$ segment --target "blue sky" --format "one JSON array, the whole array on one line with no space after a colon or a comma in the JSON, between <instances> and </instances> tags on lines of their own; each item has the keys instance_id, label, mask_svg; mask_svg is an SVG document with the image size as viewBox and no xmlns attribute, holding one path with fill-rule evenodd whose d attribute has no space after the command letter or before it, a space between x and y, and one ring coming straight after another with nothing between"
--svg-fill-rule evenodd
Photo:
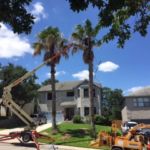
<instances>
[{"instance_id":1,"label":"blue sky","mask_svg":"<svg viewBox=\"0 0 150 150\"><path fill-rule=\"evenodd\" d=\"M35 67L42 62L42 56L33 57L33 50L31 46L37 39L36 35L45 28L49 26L58 27L62 33L68 39L74 30L75 25L79 24L83 24L87 18L91 20L94 26L96 24L98 19L97 16L98 11L90 6L87 11L79 13L75 13L70 10L68 2L65 0L46 0L44 1L33 1L33 2L28 9L36 17L31 34L27 35L18 35L13 33L9 27L1 23L0 34L0 62L2 65L6 65L11 62L17 65L21 65L29 70L31 70ZM126 93L139 89L143 87L150 86L150 80L149 82L150 72L149 68L150 64L150 33L145 38L141 37L138 33L135 33L129 41L127 41L123 49L118 49L115 41L103 45L102 47L94 49L95 57L94 63L95 77L94 76L95 81L100 83L104 86L107 86L111 88L120 88ZM57 65L57 71L56 76L59 81L66 81L83 79L87 78L88 73L87 70L87 65L84 64L82 60L82 52L81 52L72 56L67 60L62 59L59 65ZM40 83L49 77L50 68L45 66L36 73L39 79L36 81ZM101 31L98 36L99 37L104 34L104 31Z\"/></svg>"}]
</instances>

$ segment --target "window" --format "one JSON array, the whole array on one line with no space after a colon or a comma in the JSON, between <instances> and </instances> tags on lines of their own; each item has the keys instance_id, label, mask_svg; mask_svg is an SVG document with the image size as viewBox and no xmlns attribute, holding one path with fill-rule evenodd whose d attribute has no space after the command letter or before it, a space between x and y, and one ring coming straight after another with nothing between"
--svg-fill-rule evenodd
<instances>
[{"instance_id":1,"label":"window","mask_svg":"<svg viewBox=\"0 0 150 150\"><path fill-rule=\"evenodd\" d=\"M148 98L144 98L140 97L142 98L135 98L133 99L133 103L134 107L150 107L150 99Z\"/></svg>"},{"instance_id":2,"label":"window","mask_svg":"<svg viewBox=\"0 0 150 150\"><path fill-rule=\"evenodd\" d=\"M89 92L88 88L85 88L84 91L84 96L85 98L89 97Z\"/></svg>"},{"instance_id":3,"label":"window","mask_svg":"<svg viewBox=\"0 0 150 150\"><path fill-rule=\"evenodd\" d=\"M140 107L144 107L144 103L143 98L138 98L138 106Z\"/></svg>"},{"instance_id":4,"label":"window","mask_svg":"<svg viewBox=\"0 0 150 150\"><path fill-rule=\"evenodd\" d=\"M90 115L89 114L89 107L84 107L84 116Z\"/></svg>"},{"instance_id":5,"label":"window","mask_svg":"<svg viewBox=\"0 0 150 150\"><path fill-rule=\"evenodd\" d=\"M150 107L150 99L146 98L144 98L144 106L146 107Z\"/></svg>"},{"instance_id":6,"label":"window","mask_svg":"<svg viewBox=\"0 0 150 150\"><path fill-rule=\"evenodd\" d=\"M84 91L84 96L85 98L89 97L89 92L88 88L85 88ZM93 97L96 97L96 91L97 90L93 89Z\"/></svg>"},{"instance_id":7,"label":"window","mask_svg":"<svg viewBox=\"0 0 150 150\"><path fill-rule=\"evenodd\" d=\"M138 102L136 98L134 99L133 100L133 105L134 107L138 107Z\"/></svg>"},{"instance_id":8,"label":"window","mask_svg":"<svg viewBox=\"0 0 150 150\"><path fill-rule=\"evenodd\" d=\"M78 89L77 92L78 97L80 97L80 89Z\"/></svg>"},{"instance_id":9,"label":"window","mask_svg":"<svg viewBox=\"0 0 150 150\"><path fill-rule=\"evenodd\" d=\"M74 95L74 91L71 91L67 92L67 97L73 97Z\"/></svg>"},{"instance_id":10,"label":"window","mask_svg":"<svg viewBox=\"0 0 150 150\"><path fill-rule=\"evenodd\" d=\"M52 94L53 93L49 92L47 94L47 100L52 100Z\"/></svg>"}]
</instances>

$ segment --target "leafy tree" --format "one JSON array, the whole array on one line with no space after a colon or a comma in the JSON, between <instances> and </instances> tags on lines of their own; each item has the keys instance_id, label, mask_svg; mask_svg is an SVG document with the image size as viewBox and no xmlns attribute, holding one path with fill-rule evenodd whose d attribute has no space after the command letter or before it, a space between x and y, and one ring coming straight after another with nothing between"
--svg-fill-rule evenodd
<instances>
[{"instance_id":1,"label":"leafy tree","mask_svg":"<svg viewBox=\"0 0 150 150\"><path fill-rule=\"evenodd\" d=\"M38 42L34 43L34 46L35 50L34 55L42 54L41 53L42 49L45 53L44 54L44 61L56 55L56 53L65 49L66 49L66 41L65 39L61 37L61 34L58 28L52 27L48 27L38 34ZM55 76L55 70L56 64L58 64L60 60L60 56L58 57L57 57L50 62L47 63L48 66L50 66L51 70L50 72L51 74L52 97L52 128L56 130L57 129L56 120L56 98L55 81L56 81ZM68 54L64 53L64 56L67 57L67 55Z\"/></svg>"},{"instance_id":2,"label":"leafy tree","mask_svg":"<svg viewBox=\"0 0 150 150\"><path fill-rule=\"evenodd\" d=\"M100 44L96 39L97 33L98 35L99 27L100 26L92 27L92 23L88 20L87 19L85 23L82 27L82 25L77 25L75 29L74 33L72 33L72 37L74 41L73 42L73 51L71 52L75 53L79 51L77 50L82 50L83 52L83 60L85 64L88 64L89 76L89 90L90 108L90 118L93 131L95 137L95 133L94 116L94 108L93 91L93 66L94 54L93 49L95 46L99 46Z\"/></svg>"},{"instance_id":3,"label":"leafy tree","mask_svg":"<svg viewBox=\"0 0 150 150\"><path fill-rule=\"evenodd\" d=\"M0 22L2 22L6 24L10 25L15 33L23 33L23 32L28 34L31 31L33 23L34 23L34 17L28 12L27 11L27 6L33 1L31 0L0 0Z\"/></svg>"},{"instance_id":4,"label":"leafy tree","mask_svg":"<svg viewBox=\"0 0 150 150\"><path fill-rule=\"evenodd\" d=\"M51 79L47 79L41 83L43 84L41 85L47 85L52 84L52 80ZM55 83L58 83L59 81L55 79Z\"/></svg>"},{"instance_id":5,"label":"leafy tree","mask_svg":"<svg viewBox=\"0 0 150 150\"><path fill-rule=\"evenodd\" d=\"M14 87L13 86L12 93L12 97L16 102L20 104L20 102L24 102L24 104L29 102L36 98L37 94L37 90L39 87L40 86L35 83L35 79L37 79L38 78L34 75L26 80L22 83ZM2 97L3 89L6 85L7 86L14 81L24 75L27 71L27 70L20 66L14 66L13 64L9 64L6 66L2 66L0 72L0 81L1 79L0 86L0 97Z\"/></svg>"},{"instance_id":6,"label":"leafy tree","mask_svg":"<svg viewBox=\"0 0 150 150\"><path fill-rule=\"evenodd\" d=\"M131 33L135 32L139 32L144 37L147 33L148 26L150 22L150 1L148 0L66 0L69 1L70 7L73 11L75 11L79 12L87 9L89 5L91 5L95 8L98 8L99 12L98 15L99 21L99 25L104 28L108 28L108 32L107 33L104 37L102 41L105 42L110 42L108 41L115 39L113 38L118 38L118 45L119 47L123 47L126 40L127 40L131 37ZM132 24L128 22L130 21L128 20L132 20Z\"/></svg>"},{"instance_id":7,"label":"leafy tree","mask_svg":"<svg viewBox=\"0 0 150 150\"><path fill-rule=\"evenodd\" d=\"M124 99L123 95L122 94L122 90L118 89L113 89L115 90L109 89L111 88L104 87L102 91L102 114L110 120L121 119L121 111L123 107Z\"/></svg>"}]
</instances>

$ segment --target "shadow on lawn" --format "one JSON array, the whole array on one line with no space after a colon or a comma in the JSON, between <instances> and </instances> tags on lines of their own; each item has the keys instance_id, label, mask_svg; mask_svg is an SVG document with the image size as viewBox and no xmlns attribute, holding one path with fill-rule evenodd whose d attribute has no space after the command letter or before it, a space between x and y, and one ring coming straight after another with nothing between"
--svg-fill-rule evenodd
<instances>
[{"instance_id":1,"label":"shadow on lawn","mask_svg":"<svg viewBox=\"0 0 150 150\"><path fill-rule=\"evenodd\" d=\"M85 139L77 140L73 139L69 141L62 141L55 143L59 145L60 145L72 143L86 142L90 142L91 141L90 137L89 139Z\"/></svg>"},{"instance_id":2,"label":"shadow on lawn","mask_svg":"<svg viewBox=\"0 0 150 150\"><path fill-rule=\"evenodd\" d=\"M87 129L68 129L65 133L66 135L66 133L70 135L72 136L70 137L75 137L82 138L89 135L89 130Z\"/></svg>"}]
</instances>

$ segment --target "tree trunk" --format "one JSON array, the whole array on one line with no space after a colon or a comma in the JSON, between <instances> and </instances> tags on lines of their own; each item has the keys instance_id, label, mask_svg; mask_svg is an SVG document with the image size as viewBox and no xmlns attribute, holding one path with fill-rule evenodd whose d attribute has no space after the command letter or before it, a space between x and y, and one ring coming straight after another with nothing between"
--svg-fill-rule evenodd
<instances>
[{"instance_id":1,"label":"tree trunk","mask_svg":"<svg viewBox=\"0 0 150 150\"><path fill-rule=\"evenodd\" d=\"M92 135L95 139L96 137L96 132L94 120L94 105L93 90L93 61L90 61L88 65L89 65L89 69L88 67L89 71L89 93L90 107L90 118L92 129L92 133L93 131Z\"/></svg>"},{"instance_id":2,"label":"tree trunk","mask_svg":"<svg viewBox=\"0 0 150 150\"><path fill-rule=\"evenodd\" d=\"M56 96L55 81L55 66L53 63L51 66L51 79L52 83L51 81L52 93L52 129L55 130L57 129L56 120Z\"/></svg>"}]
</instances>

